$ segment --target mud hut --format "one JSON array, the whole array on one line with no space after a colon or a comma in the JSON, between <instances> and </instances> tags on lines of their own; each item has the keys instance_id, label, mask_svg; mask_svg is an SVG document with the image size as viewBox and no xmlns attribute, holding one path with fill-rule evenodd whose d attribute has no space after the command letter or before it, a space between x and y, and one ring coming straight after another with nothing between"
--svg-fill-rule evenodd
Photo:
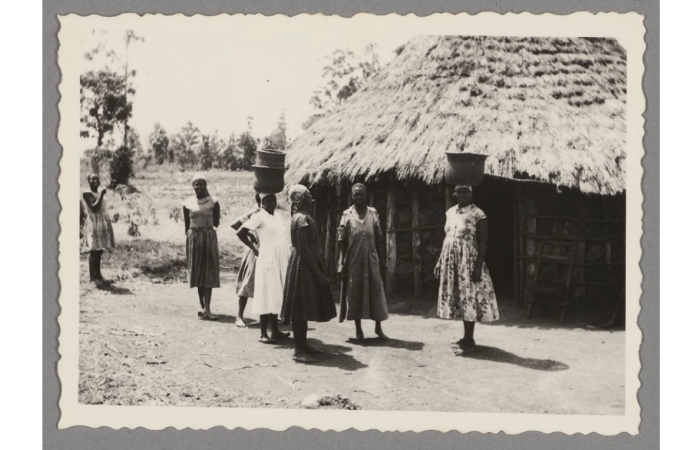
<instances>
[{"instance_id":1,"label":"mud hut","mask_svg":"<svg viewBox=\"0 0 700 450\"><path fill-rule=\"evenodd\" d=\"M499 296L521 301L529 283L540 277L571 282L574 300L580 303L609 296L611 288L620 288L624 282L625 150L626 118L626 52L615 40L599 38L526 38L463 36L428 36L414 38L396 51L396 58L335 111L317 121L289 146L287 182L301 182L311 186L317 200L315 215L325 237L325 259L331 273L335 268L335 229L339 215L348 204L349 186L356 181L368 184L371 203L379 210L385 232L387 289L391 292L411 291L418 294L436 289L437 283L432 274L443 238L444 210L453 204L450 189L443 181L445 152L458 150L487 154L485 182L475 189L475 203L487 213L490 228L488 264ZM573 269L553 262L538 267L543 244L554 238L572 242Z\"/></svg>"}]
</instances>

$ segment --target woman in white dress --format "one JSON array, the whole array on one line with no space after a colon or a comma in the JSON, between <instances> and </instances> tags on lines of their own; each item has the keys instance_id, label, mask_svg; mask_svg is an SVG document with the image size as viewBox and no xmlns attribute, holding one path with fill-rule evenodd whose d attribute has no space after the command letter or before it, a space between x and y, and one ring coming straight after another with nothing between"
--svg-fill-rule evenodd
<instances>
[{"instance_id":1,"label":"woman in white dress","mask_svg":"<svg viewBox=\"0 0 700 450\"><path fill-rule=\"evenodd\" d=\"M254 282L255 286L254 298L250 307L252 314L260 316L261 334L261 342L270 342L280 339L288 338L290 334L281 332L278 327L278 316L282 307L283 295L287 269L290 252L289 233L281 216L276 212L277 200L274 194L261 194L261 210L250 217L238 230L237 235L245 245L249 247L257 257ZM259 241L259 250L249 239L249 231L257 233ZM267 325L269 321L271 329L271 335L267 334Z\"/></svg>"}]
</instances>

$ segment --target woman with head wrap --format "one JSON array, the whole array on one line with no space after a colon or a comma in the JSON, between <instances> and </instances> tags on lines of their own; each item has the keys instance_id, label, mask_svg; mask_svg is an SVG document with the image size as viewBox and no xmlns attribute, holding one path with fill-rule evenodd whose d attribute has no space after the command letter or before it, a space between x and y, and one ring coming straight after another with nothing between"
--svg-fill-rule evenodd
<instances>
[{"instance_id":1,"label":"woman with head wrap","mask_svg":"<svg viewBox=\"0 0 700 450\"><path fill-rule=\"evenodd\" d=\"M284 333L279 330L277 318L282 306L283 294L290 252L288 236L288 232L281 216L275 211L277 202L275 194L260 193L261 205L261 210L252 215L239 229L237 235L246 246L251 249L257 258L255 264L255 292L252 307L252 314L260 316L261 332L261 342L268 342L289 337L289 333ZM256 231L260 244L259 248L250 241L250 231ZM267 332L267 325L269 321L271 328L271 336Z\"/></svg>"},{"instance_id":2,"label":"woman with head wrap","mask_svg":"<svg viewBox=\"0 0 700 450\"><path fill-rule=\"evenodd\" d=\"M435 275L440 279L437 316L444 319L458 319L463 321L464 337L457 342L463 354L472 352L477 348L474 339L475 322L488 322L498 320L499 314L495 294L489 272L484 262L486 256L488 228L487 218L483 211L472 203L473 192L471 186L461 185L455 187L455 194L458 204L446 211L445 237L440 257L435 269Z\"/></svg>"},{"instance_id":3,"label":"woman with head wrap","mask_svg":"<svg viewBox=\"0 0 700 450\"><path fill-rule=\"evenodd\" d=\"M308 321L326 322L336 317L336 312L329 281L323 269L320 238L316 224L310 214L313 199L307 188L301 185L294 185L289 190L292 214L291 231L292 252L290 256L283 299L282 318L284 324L292 323L294 335L295 349L293 359L298 362L307 363L317 362L313 355L321 352L311 347L307 341Z\"/></svg>"},{"instance_id":4,"label":"woman with head wrap","mask_svg":"<svg viewBox=\"0 0 700 450\"><path fill-rule=\"evenodd\" d=\"M380 262L383 258L380 253L382 248L380 243L381 231L379 216L376 209L368 206L366 187L358 183L351 187L353 205L344 212L340 221L338 231L338 239L340 243L340 252L338 264L338 271L342 277L343 289L341 289L341 321L345 319L344 314L347 306L347 320L355 320L356 337L359 341L364 339L361 323L362 318L375 321L375 332L380 339L388 339L381 328L381 322L388 319L388 311L383 282L381 275Z\"/></svg>"},{"instance_id":5,"label":"woman with head wrap","mask_svg":"<svg viewBox=\"0 0 700 450\"><path fill-rule=\"evenodd\" d=\"M209 194L206 180L203 175L197 174L192 179L192 184L195 194L184 202L183 209L186 233L186 253L188 276L190 287L197 287L201 311L197 315L204 320L215 320L219 318L212 314L210 308L213 288L220 288L219 275L219 254L217 234L214 228L218 227L220 219L220 207L218 201Z\"/></svg>"},{"instance_id":6,"label":"woman with head wrap","mask_svg":"<svg viewBox=\"0 0 700 450\"><path fill-rule=\"evenodd\" d=\"M235 323L237 327L246 327L243 316L247 303L248 299L254 297L256 255L251 247L247 246L246 247L237 277L236 291L239 298L238 307L238 314ZM235 220L231 226L235 231L239 231L242 225L250 219L252 215L260 211L261 207L261 200L259 194L255 193L255 198L257 206ZM248 234L248 238L251 244L257 248L259 244L257 233L253 230L249 230Z\"/></svg>"},{"instance_id":7,"label":"woman with head wrap","mask_svg":"<svg viewBox=\"0 0 700 450\"><path fill-rule=\"evenodd\" d=\"M84 192L82 196L81 209L82 226L81 251L89 253L89 274L91 282L100 282L104 281L101 271L101 258L103 251L111 249L115 247L114 235L111 222L106 212L107 208L105 199L106 189L98 190L100 183L99 176L93 172L87 178L90 189Z\"/></svg>"}]
</instances>

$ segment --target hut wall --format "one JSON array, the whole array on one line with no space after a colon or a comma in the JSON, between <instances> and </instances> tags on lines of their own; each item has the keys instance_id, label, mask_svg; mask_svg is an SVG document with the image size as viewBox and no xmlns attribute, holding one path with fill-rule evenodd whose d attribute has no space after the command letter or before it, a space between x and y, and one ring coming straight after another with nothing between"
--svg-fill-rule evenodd
<instances>
[{"instance_id":1,"label":"hut wall","mask_svg":"<svg viewBox=\"0 0 700 450\"><path fill-rule=\"evenodd\" d=\"M570 189L558 189L554 186L542 183L520 182L516 190L517 220L515 244L519 247L516 278L521 278L517 297L522 301L527 284L534 280L539 241L551 237L563 239L575 243L575 254L571 285L571 300L574 307L610 305L609 291L616 286L624 286L625 242L625 196L586 195ZM551 279L566 280L567 267L563 264L542 263L539 275Z\"/></svg>"}]
</instances>

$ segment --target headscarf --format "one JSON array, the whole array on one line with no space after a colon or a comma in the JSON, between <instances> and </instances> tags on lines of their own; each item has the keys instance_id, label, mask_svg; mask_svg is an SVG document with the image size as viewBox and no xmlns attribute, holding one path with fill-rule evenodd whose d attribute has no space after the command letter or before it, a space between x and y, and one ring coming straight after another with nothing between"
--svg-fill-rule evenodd
<instances>
[{"instance_id":1,"label":"headscarf","mask_svg":"<svg viewBox=\"0 0 700 450\"><path fill-rule=\"evenodd\" d=\"M193 186L196 181L204 181L205 185L205 198L210 195L210 194L207 187L208 185L206 177L201 173L196 173L192 176L191 183Z\"/></svg>"},{"instance_id":2,"label":"headscarf","mask_svg":"<svg viewBox=\"0 0 700 450\"><path fill-rule=\"evenodd\" d=\"M473 191L473 189L471 185L461 184L463 185L459 185L455 186L455 192L458 190L463 189L471 191Z\"/></svg>"},{"instance_id":3,"label":"headscarf","mask_svg":"<svg viewBox=\"0 0 700 450\"><path fill-rule=\"evenodd\" d=\"M191 184L193 184L197 181L205 181L203 182L207 183L206 177L201 173L199 172L192 175Z\"/></svg>"},{"instance_id":4,"label":"headscarf","mask_svg":"<svg viewBox=\"0 0 700 450\"><path fill-rule=\"evenodd\" d=\"M311 195L310 194L308 188L302 185L297 184L290 187L288 193L289 198L291 205L291 213L295 214L303 203L307 194Z\"/></svg>"}]
</instances>

